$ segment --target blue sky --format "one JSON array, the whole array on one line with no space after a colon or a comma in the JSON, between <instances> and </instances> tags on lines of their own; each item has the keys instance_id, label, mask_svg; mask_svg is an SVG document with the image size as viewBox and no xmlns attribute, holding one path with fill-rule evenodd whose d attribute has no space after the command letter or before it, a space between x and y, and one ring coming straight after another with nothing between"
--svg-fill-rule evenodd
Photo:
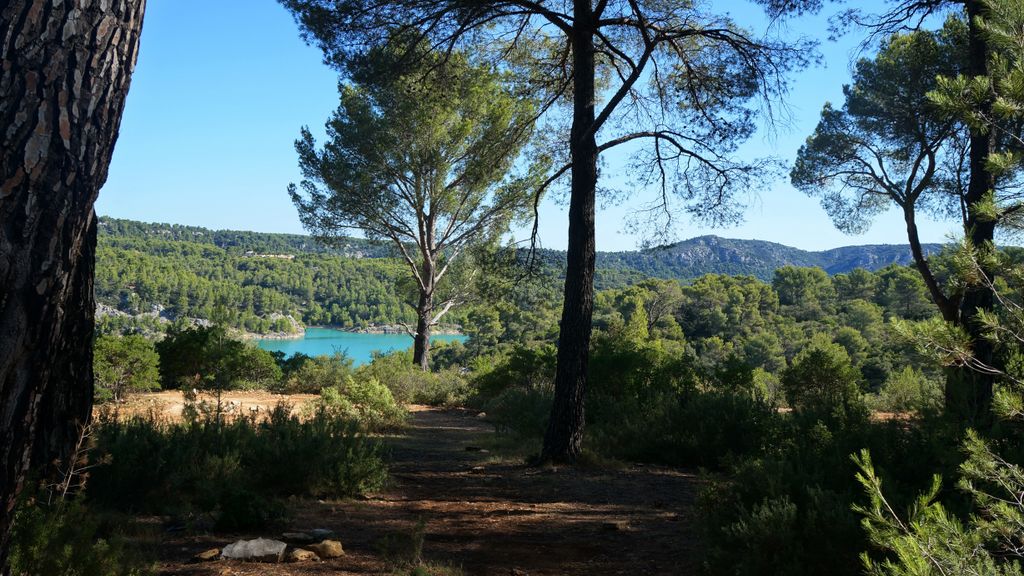
<instances>
[{"instance_id":1,"label":"blue sky","mask_svg":"<svg viewBox=\"0 0 1024 576\"><path fill-rule=\"evenodd\" d=\"M337 104L336 74L321 63L320 51L303 44L291 16L273 0L149 0L139 57L108 179L96 206L99 215L229 229L301 233L302 229L285 189L299 178L293 142L304 124L318 131ZM678 240L704 234L767 240L812 250L867 243L907 243L901 217L894 212L878 219L868 233L851 237L836 230L818 203L795 190L783 179L754 195L743 225L713 229L679 220L672 232ZM757 134L742 150L752 156L774 155L791 162L802 142L813 129L824 101L841 102L841 85L849 79L850 61L859 38L855 34L836 43L822 42L825 65L794 75L789 99L791 122L771 135ZM627 250L636 248L642 239L625 231L623 224L635 202L601 209L597 218L598 250ZM544 247L565 248L566 215L564 207L549 199L542 206L540 232ZM788 24L790 34L825 37L827 13ZM955 223L926 221L920 224L923 241L942 242L955 230ZM623 158L608 157L603 175L614 178L624 170ZM743 2L721 2L742 7Z\"/></svg>"}]
</instances>

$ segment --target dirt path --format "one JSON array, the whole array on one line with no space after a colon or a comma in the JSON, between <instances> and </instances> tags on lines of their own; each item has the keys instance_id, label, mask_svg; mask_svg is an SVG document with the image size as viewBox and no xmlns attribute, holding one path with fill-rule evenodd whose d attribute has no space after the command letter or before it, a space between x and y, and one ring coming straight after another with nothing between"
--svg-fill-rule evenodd
<instances>
[{"instance_id":1,"label":"dirt path","mask_svg":"<svg viewBox=\"0 0 1024 576\"><path fill-rule=\"evenodd\" d=\"M691 517L697 481L693 475L659 467L633 466L612 470L538 469L501 461L488 452L475 450L493 434L491 426L462 410L417 409L413 411L408 431L390 442L392 485L383 492L361 501L327 502L293 502L290 529L328 528L337 532L347 551L346 557L319 564L250 565L222 562L188 565L173 561L164 563L162 573L179 575L316 574L392 574L394 564L416 541L417 523L421 525L423 559L432 563L450 565L472 575L639 574L696 574ZM199 550L231 541L224 536L203 536L161 547L180 559Z\"/></svg>"}]
</instances>

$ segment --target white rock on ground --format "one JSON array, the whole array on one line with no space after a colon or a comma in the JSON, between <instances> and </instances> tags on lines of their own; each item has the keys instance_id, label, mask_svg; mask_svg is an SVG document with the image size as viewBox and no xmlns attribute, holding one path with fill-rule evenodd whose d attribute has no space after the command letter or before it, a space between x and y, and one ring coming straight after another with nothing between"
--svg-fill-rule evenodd
<instances>
[{"instance_id":1,"label":"white rock on ground","mask_svg":"<svg viewBox=\"0 0 1024 576\"><path fill-rule=\"evenodd\" d=\"M222 558L258 562L280 562L283 558L287 545L282 541L260 538L252 540L240 540L225 547L221 553Z\"/></svg>"}]
</instances>

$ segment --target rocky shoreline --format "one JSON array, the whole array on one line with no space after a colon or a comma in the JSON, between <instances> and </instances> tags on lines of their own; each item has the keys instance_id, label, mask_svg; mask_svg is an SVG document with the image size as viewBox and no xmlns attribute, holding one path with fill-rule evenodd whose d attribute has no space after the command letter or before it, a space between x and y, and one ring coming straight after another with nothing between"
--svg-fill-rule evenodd
<instances>
[{"instance_id":1,"label":"rocky shoreline","mask_svg":"<svg viewBox=\"0 0 1024 576\"><path fill-rule=\"evenodd\" d=\"M304 328L318 328L358 334L398 334L405 335L409 334L403 325L383 324L359 328L323 325L308 326ZM305 329L297 332L282 332L262 334L247 332L242 333L243 338L249 340L295 340L302 339L305 334ZM459 325L442 325L432 328L431 335L443 335L464 336Z\"/></svg>"},{"instance_id":2,"label":"rocky shoreline","mask_svg":"<svg viewBox=\"0 0 1024 576\"><path fill-rule=\"evenodd\" d=\"M303 326L299 320L290 315L272 313L268 318L273 321L287 318L293 330L285 332L256 333L237 328L230 328L229 333L244 340L298 340L304 338L306 328L319 328L359 334L396 334L407 335L408 331L402 324L377 324L359 328L334 325L323 325ZM134 315L119 310L113 306L97 303L96 316L100 318L108 316L153 320L159 324L167 325L174 321L174 317L168 313L165 307L157 305L151 311ZM465 336L458 324L440 324L431 330L432 335L442 335ZM195 326L210 326L211 322L206 319L189 317L185 319Z\"/></svg>"},{"instance_id":3,"label":"rocky shoreline","mask_svg":"<svg viewBox=\"0 0 1024 576\"><path fill-rule=\"evenodd\" d=\"M241 337L246 340L296 340L304 338L305 333L304 329L297 332L280 332L261 334L262 333L245 332L241 332Z\"/></svg>"},{"instance_id":4,"label":"rocky shoreline","mask_svg":"<svg viewBox=\"0 0 1024 576\"><path fill-rule=\"evenodd\" d=\"M404 326L396 324L383 324L381 325L374 325L363 328L346 328L331 326L317 326L320 328L333 329L345 332L367 334L401 334L405 335L409 333ZM431 331L431 335L451 335L462 336L461 326L455 325L437 325Z\"/></svg>"}]
</instances>

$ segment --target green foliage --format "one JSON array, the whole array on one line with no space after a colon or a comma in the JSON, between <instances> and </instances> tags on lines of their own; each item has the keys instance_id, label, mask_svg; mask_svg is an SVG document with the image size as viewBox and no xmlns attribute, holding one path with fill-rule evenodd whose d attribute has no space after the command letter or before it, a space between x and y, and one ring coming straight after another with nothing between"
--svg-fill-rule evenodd
<instances>
[{"instance_id":1,"label":"green foliage","mask_svg":"<svg viewBox=\"0 0 1024 576\"><path fill-rule=\"evenodd\" d=\"M397 404L390 390L374 378L356 377L347 374L342 383L322 388L320 399L314 402L314 409L357 422L366 430L379 431L399 426L405 421L405 410Z\"/></svg>"},{"instance_id":2,"label":"green foliage","mask_svg":"<svg viewBox=\"0 0 1024 576\"><path fill-rule=\"evenodd\" d=\"M170 390L178 388L222 391L232 389L256 387L266 388L275 384L281 379L282 371L271 353L251 345L229 338L223 328L215 327L196 327L172 331L161 341L156 344L156 349L160 356L160 370L163 387Z\"/></svg>"},{"instance_id":3,"label":"green foliage","mask_svg":"<svg viewBox=\"0 0 1024 576\"><path fill-rule=\"evenodd\" d=\"M343 387L354 373L353 360L342 353L335 354L312 357L301 355L288 360L289 365L284 367L288 372L282 380L280 391L284 393L320 393L323 389Z\"/></svg>"},{"instance_id":4,"label":"green foliage","mask_svg":"<svg viewBox=\"0 0 1024 576\"><path fill-rule=\"evenodd\" d=\"M972 130L984 133L996 132L999 145L986 159L986 167L995 177L1011 179L1020 166L1020 155L1014 150L1019 141L1019 123L1024 114L1024 50L1021 41L1024 10L1019 0L988 0L982 1L976 23L984 38L986 49L985 75L970 76L965 73L950 73L939 76L936 88L928 94L929 102L946 114L967 124ZM1020 205L1010 189L998 201L993 197L981 200L972 210L977 209L983 221L987 215L993 220L999 220L1008 205ZM1008 219L1010 223L1019 220L1014 216Z\"/></svg>"},{"instance_id":5,"label":"green foliage","mask_svg":"<svg viewBox=\"0 0 1024 576\"><path fill-rule=\"evenodd\" d=\"M876 472L869 452L865 450L853 458L859 469L857 477L868 497L868 504L855 506L855 510L863 516L863 526L875 547L891 552L891 556L879 561L864 553L861 557L868 574L879 576L924 576L954 574L973 574L981 576L1008 576L1024 574L1021 565L1019 521L1023 518L1018 500L1019 490L1023 488L1021 469L1002 463L976 435L971 435L967 445L970 456L962 468L967 477L994 483L999 487L998 493L976 490L968 479L965 486L973 490L978 504L989 512L989 517L973 517L967 525L938 502L942 479L935 475L930 489L920 495L910 507L904 519L883 493L881 480Z\"/></svg>"},{"instance_id":6,"label":"green foliage","mask_svg":"<svg viewBox=\"0 0 1024 576\"><path fill-rule=\"evenodd\" d=\"M930 299L921 276L908 268L897 266L890 266L878 272L880 283L878 301L890 314L901 318L918 320L927 318L935 314L935 305Z\"/></svg>"},{"instance_id":7,"label":"green foliage","mask_svg":"<svg viewBox=\"0 0 1024 576\"><path fill-rule=\"evenodd\" d=\"M775 406L755 391L753 371L738 363L721 371L710 381L703 379L695 370L695 361L670 341L631 340L612 334L600 334L595 342L591 357L591 377L587 408L587 435L584 447L600 456L675 464L716 466L731 454L756 452L771 441L777 418ZM554 347L518 347L507 356L491 359L474 380L480 393L475 401L501 429L524 439L539 439L544 433L550 408L554 367Z\"/></svg>"},{"instance_id":8,"label":"green foliage","mask_svg":"<svg viewBox=\"0 0 1024 576\"><path fill-rule=\"evenodd\" d=\"M547 344L536 346L516 346L505 356L482 358L478 363L474 384L479 394L473 401L485 410L491 420L496 422L499 429L524 438L541 438L546 428L552 399L556 350L554 346Z\"/></svg>"},{"instance_id":9,"label":"green foliage","mask_svg":"<svg viewBox=\"0 0 1024 576\"><path fill-rule=\"evenodd\" d=\"M62 499L55 503L48 503L23 496L16 512L10 546L10 573L14 576L142 576L153 572L139 557L136 551L129 548L124 537L116 532L116 523L110 518L87 508L80 498Z\"/></svg>"},{"instance_id":10,"label":"green foliage","mask_svg":"<svg viewBox=\"0 0 1024 576\"><path fill-rule=\"evenodd\" d=\"M776 270L772 283L772 287L778 295L778 301L796 320L819 320L834 311L836 292L831 280L824 270L817 268L802 268L787 266Z\"/></svg>"},{"instance_id":11,"label":"green foliage","mask_svg":"<svg viewBox=\"0 0 1024 576\"><path fill-rule=\"evenodd\" d=\"M326 246L304 236L212 230L174 225L148 224L103 217L101 223L97 260L96 293L101 307L97 320L99 334L141 333L156 336L184 318L213 319L225 326L259 333L292 330L288 315L307 325L329 325L351 328L414 322L415 316L407 303L410 295L398 285L408 272L389 248L351 237ZM822 267L832 272L847 272L859 263L907 261L906 249L885 246L853 247L820 253L810 253L770 243L704 237L666 247L636 252L598 253L597 288L618 289L634 284L646 284L649 276L691 281L706 273L748 274L769 281L775 269L786 263ZM542 250L538 255L544 266L536 275L523 279L520 270L492 267L474 279L478 303L452 309L446 321L462 326L480 348L541 336L550 341L557 336L558 309L564 253ZM656 283L647 285L646 308L671 329L671 318L655 309L660 301L677 308ZM713 240L727 252L705 262L706 243ZM865 270L847 273L876 281L877 277ZM874 302L874 291L865 291L860 298ZM934 252L937 246L927 245L926 252Z\"/></svg>"},{"instance_id":12,"label":"green foliage","mask_svg":"<svg viewBox=\"0 0 1024 576\"><path fill-rule=\"evenodd\" d=\"M893 339L894 326L933 313L915 270L895 266L877 273L858 270L833 278L818 270L785 269L774 286L752 277L705 276L686 286L675 281L648 281L609 269L610 287L596 296L585 450L597 456L713 469L701 498L699 524L706 543L703 560L709 573L817 575L823 573L854 574L860 565L856 556L870 545L850 506L860 494L848 454L868 447L890 474L897 501L907 500L934 470L950 470L959 460L949 441L925 414L893 422L872 422L861 398L861 386L901 399L909 372L932 381L939 372L914 355L906 342ZM282 374L279 391L324 391L323 400L309 408L329 415L363 419L364 430L392 426L392 406L408 402L442 405L467 403L485 412L498 431L521 446L532 447L545 431L552 396L560 278L552 265L524 278L515 271L484 268L477 287L486 305L469 308L461 319L472 339L464 345L436 348L435 365L443 369L428 373L413 368L408 350L377 356L372 363L355 369L342 357L275 359ZM190 503L162 502L169 510L208 509L226 526L274 522L276 495L250 483L227 494L205 494L202 508ZM206 460L197 476L236 478L245 461L237 453ZM193 349L218 348L215 337L181 349L187 358ZM789 396L794 412L778 411L783 396Z\"/></svg>"},{"instance_id":13,"label":"green foliage","mask_svg":"<svg viewBox=\"0 0 1024 576\"><path fill-rule=\"evenodd\" d=\"M220 231L194 229L189 233L175 232L174 227L104 219L98 244L96 284L97 301L117 313L100 312L98 320L102 333L120 333L126 331L163 332L173 320L188 318L212 319L217 316L224 326L260 333L276 331L288 324L287 333L292 331L288 315L308 325L332 325L348 328L363 328L371 325L409 322L414 318L405 302L405 294L395 289L396 280L403 274L402 264L389 257L390 251L351 237L329 250L308 237Z\"/></svg>"},{"instance_id":14,"label":"green foliage","mask_svg":"<svg viewBox=\"0 0 1024 576\"><path fill-rule=\"evenodd\" d=\"M505 77L497 68L476 63L465 53L452 50L442 55L421 49L418 36L399 37L348 63L349 81L339 84L340 106L326 125L327 142L320 150L306 127L296 145L303 177L301 190L292 184L288 189L304 227L325 242L344 241L346 235L357 229L370 238L389 242L407 265L407 279L413 286L417 325L416 362L426 369L429 351L421 339L429 336L429 329L454 306L464 302L470 272L462 273L474 251L498 240L514 219L522 216L547 167L543 161L519 174L513 173L521 152L531 138L536 112L532 99L508 90Z\"/></svg>"},{"instance_id":15,"label":"green foliage","mask_svg":"<svg viewBox=\"0 0 1024 576\"><path fill-rule=\"evenodd\" d=\"M847 273L836 274L832 279L839 299L843 301L853 301L858 300L869 301L874 298L879 279L876 275L862 268L856 268Z\"/></svg>"},{"instance_id":16,"label":"green foliage","mask_svg":"<svg viewBox=\"0 0 1024 576\"><path fill-rule=\"evenodd\" d=\"M958 188L963 168L956 161L965 144L965 128L935 108L927 95L936 88L939 75L954 75L966 67L966 26L962 19L951 17L940 31L916 30L887 38L873 59L863 58L856 63L851 85L844 87L844 103L839 109L826 102L815 130L799 151L791 176L793 185L811 196L818 197L837 227L846 232L860 233L869 228L872 218L896 205L912 221L917 211L959 218L959 197L967 191ZM918 241L914 231L912 241Z\"/></svg>"},{"instance_id":17,"label":"green foliage","mask_svg":"<svg viewBox=\"0 0 1024 576\"><path fill-rule=\"evenodd\" d=\"M739 276L707 275L696 280L692 285L683 287L683 297L678 311L683 332L690 338L718 336L730 340L740 335L757 332L764 328L771 316L779 312L779 297L772 287L751 277Z\"/></svg>"},{"instance_id":18,"label":"green foliage","mask_svg":"<svg viewBox=\"0 0 1024 576\"><path fill-rule=\"evenodd\" d=\"M961 445L965 458L956 471L960 491L971 498L967 513L950 504L950 498L941 489L941 475L934 476L930 489L920 493L906 509L894 502L888 480L884 489L880 471L892 471L892 465L877 464L877 452L862 450L853 458L859 469L857 476L868 501L857 506L865 530L875 548L881 551L880 555L862 554L862 561L869 574L881 576L975 574L996 576L1022 574L1024 539L1020 528L1024 519L1024 509L1020 496L1024 491L1020 429L1024 399L1020 354L1024 322L1024 309L1019 304L1021 269L1008 263L1006 256L989 250L976 249L965 242L954 257L960 280L969 286L980 286L991 291L998 305L993 311L980 313L972 320L1006 360L1004 370L991 366L973 355L970 337L961 325L934 320L913 324L904 321L897 326L900 334L912 340L921 352L930 356L934 361L965 372L976 371L994 376L998 387L992 409L999 422L981 432L968 429ZM995 283L982 270L1001 272L1003 276Z\"/></svg>"},{"instance_id":19,"label":"green foliage","mask_svg":"<svg viewBox=\"0 0 1024 576\"><path fill-rule=\"evenodd\" d=\"M590 392L587 409L588 437L585 441L597 452L621 458L658 460L669 460L662 452L672 431L666 414L677 406L679 399L695 386L693 373L689 359L675 354L663 343L631 340L613 335L602 336L594 344L590 361Z\"/></svg>"},{"instance_id":20,"label":"green foliage","mask_svg":"<svg viewBox=\"0 0 1024 576\"><path fill-rule=\"evenodd\" d=\"M660 452L650 453L656 444L647 446L646 458L680 465L693 466L697 465L713 469L719 469L732 459L760 453L777 438L780 424L775 405L746 391L717 389L695 393L680 400L667 416L666 421L655 424L667 434L661 441ZM643 456L645 452L637 452L637 456Z\"/></svg>"},{"instance_id":21,"label":"green foliage","mask_svg":"<svg viewBox=\"0 0 1024 576\"><path fill-rule=\"evenodd\" d=\"M90 501L109 509L139 513L189 515L199 513L212 514L222 530L262 528L279 520L284 510L279 499L287 496L348 497L379 488L387 476L376 446L357 432L355 423L324 410L316 410L308 419L301 419L279 406L261 423L242 417L226 423L210 416L180 423L168 423L138 418L125 421L104 421L97 427L95 456L106 463L93 469L87 493Z\"/></svg>"},{"instance_id":22,"label":"green foliage","mask_svg":"<svg viewBox=\"0 0 1024 576\"><path fill-rule=\"evenodd\" d=\"M928 472L949 460L949 445L935 429L861 419L822 419L803 413L775 416L774 433L759 450L737 455L727 461L724 475L709 478L698 502L698 523L702 536L705 573L714 574L811 576L823 573L852 576L860 574L858 556L869 544L851 507L861 492L853 477L856 468L845 455L868 446L896 473L891 477L901 499L928 478Z\"/></svg>"},{"instance_id":23,"label":"green foliage","mask_svg":"<svg viewBox=\"0 0 1024 576\"><path fill-rule=\"evenodd\" d=\"M842 419L864 415L864 406L860 387L861 375L852 365L849 356L843 347L818 336L794 359L793 363L782 374L781 383L789 405L796 411L823 417L832 417Z\"/></svg>"},{"instance_id":24,"label":"green foliage","mask_svg":"<svg viewBox=\"0 0 1024 576\"><path fill-rule=\"evenodd\" d=\"M919 370L908 366L901 371L891 374L882 386L877 395L871 402L873 408L882 411L912 414L922 414L935 413L941 410L943 399L943 382L928 377Z\"/></svg>"},{"instance_id":25,"label":"green foliage","mask_svg":"<svg viewBox=\"0 0 1024 576\"><path fill-rule=\"evenodd\" d=\"M159 357L151 341L139 335L121 336L97 336L94 347L94 372L96 392L96 401L100 403L108 401L118 402L124 400L129 393L151 391L160 389L159 376Z\"/></svg>"},{"instance_id":26,"label":"green foliage","mask_svg":"<svg viewBox=\"0 0 1024 576\"><path fill-rule=\"evenodd\" d=\"M357 378L375 380L383 384L390 392L398 404L424 404L434 406L458 405L464 403L471 394L471 389L464 374L457 368L448 368L433 372L425 372L412 364L410 350L375 355L371 363L361 366L357 371ZM447 347L441 346L437 348L442 354Z\"/></svg>"}]
</instances>

